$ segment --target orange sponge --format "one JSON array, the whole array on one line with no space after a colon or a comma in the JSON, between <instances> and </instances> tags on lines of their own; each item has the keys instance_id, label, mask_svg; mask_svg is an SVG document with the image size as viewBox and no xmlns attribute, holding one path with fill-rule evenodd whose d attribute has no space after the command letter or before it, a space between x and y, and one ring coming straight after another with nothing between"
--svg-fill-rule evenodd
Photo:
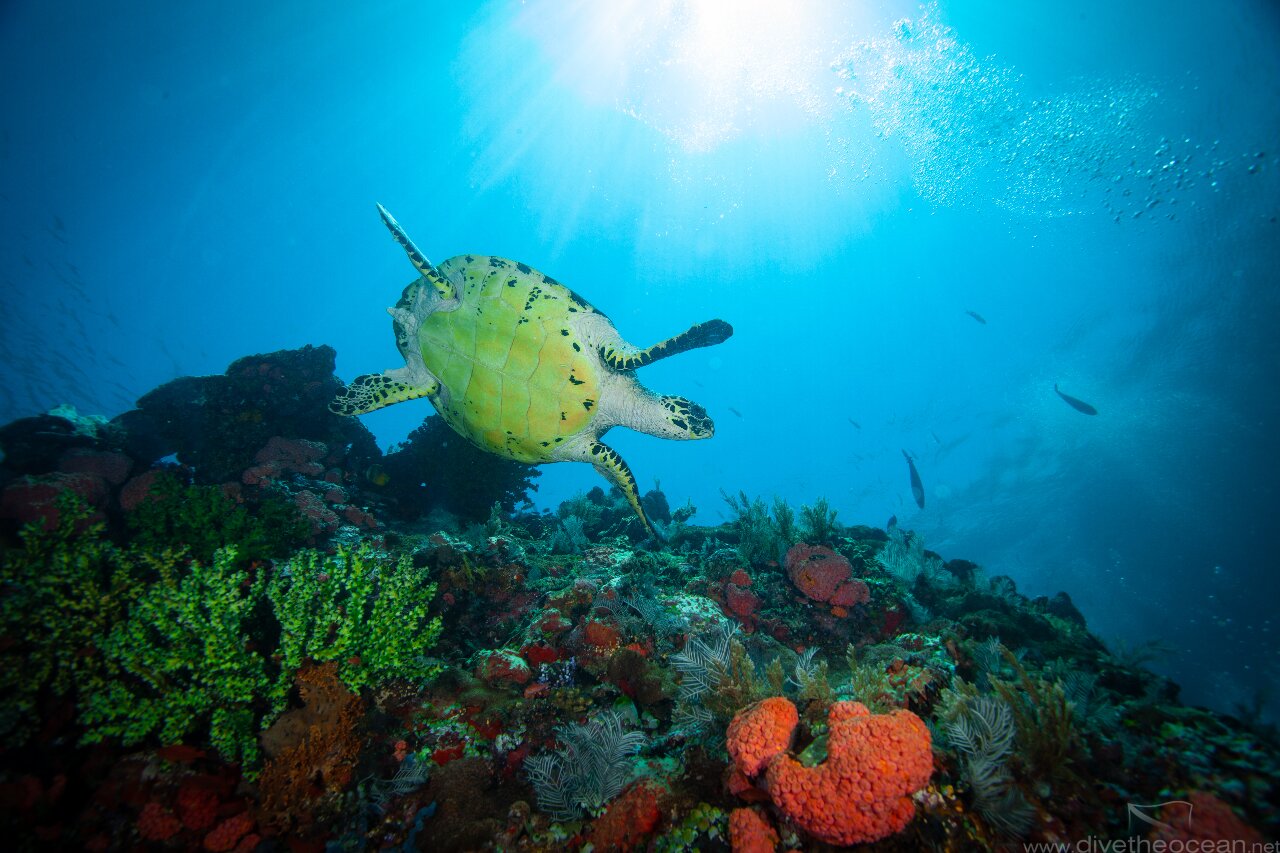
<instances>
[{"instance_id":1,"label":"orange sponge","mask_svg":"<svg viewBox=\"0 0 1280 853\"><path fill-rule=\"evenodd\" d=\"M729 834L732 853L775 853L779 839L778 834L763 815L753 808L736 808L729 814Z\"/></svg>"},{"instance_id":2,"label":"orange sponge","mask_svg":"<svg viewBox=\"0 0 1280 853\"><path fill-rule=\"evenodd\" d=\"M791 729L781 734L780 721L789 719L792 729L798 720L794 707L787 699L771 699L767 714L760 703L739 713L729 728L730 754L748 776L764 768L764 783L773 802L792 822L815 837L832 844L848 845L881 839L902 830L915 814L910 794L928 785L933 768L930 733L921 719L910 711L898 710L882 715L873 715L859 702L836 702L829 711L828 759L816 767L805 767L777 745L790 743ZM788 715L780 704L791 708Z\"/></svg>"},{"instance_id":3,"label":"orange sponge","mask_svg":"<svg viewBox=\"0 0 1280 853\"><path fill-rule=\"evenodd\" d=\"M773 697L758 702L739 712L730 723L727 733L727 748L737 767L748 776L755 776L766 766L769 761L789 748L792 734L798 723L798 713L796 707L784 697Z\"/></svg>"}]
</instances>

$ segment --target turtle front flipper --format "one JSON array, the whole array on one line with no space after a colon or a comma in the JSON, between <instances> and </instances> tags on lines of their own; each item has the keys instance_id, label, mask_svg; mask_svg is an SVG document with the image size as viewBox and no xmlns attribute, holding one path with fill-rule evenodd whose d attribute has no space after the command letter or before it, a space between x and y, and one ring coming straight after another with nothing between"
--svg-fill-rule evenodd
<instances>
[{"instance_id":1,"label":"turtle front flipper","mask_svg":"<svg viewBox=\"0 0 1280 853\"><path fill-rule=\"evenodd\" d=\"M610 447L599 441L593 441L586 446L583 460L591 463L597 471L614 485L620 489L650 535L660 542L665 540L652 525L641 504L638 486L634 477L628 466L618 453Z\"/></svg>"},{"instance_id":2,"label":"turtle front flipper","mask_svg":"<svg viewBox=\"0 0 1280 853\"><path fill-rule=\"evenodd\" d=\"M599 348L600 358L609 366L617 370L633 370L647 365L655 361L693 349L722 343L733 334L732 326L723 320L716 319L697 324L682 333L643 350L634 347L619 338L602 343Z\"/></svg>"},{"instance_id":3,"label":"turtle front flipper","mask_svg":"<svg viewBox=\"0 0 1280 853\"><path fill-rule=\"evenodd\" d=\"M457 290L453 283L443 276L439 272L416 246L392 215L379 202L377 206L382 219L394 238L402 247L415 268L443 300L450 301L457 299Z\"/></svg>"},{"instance_id":4,"label":"turtle front flipper","mask_svg":"<svg viewBox=\"0 0 1280 853\"><path fill-rule=\"evenodd\" d=\"M430 380L425 384L414 384L384 373L360 375L351 384L339 392L329 404L329 409L338 415L351 416L363 414L403 401L436 396L440 387L438 382Z\"/></svg>"}]
</instances>

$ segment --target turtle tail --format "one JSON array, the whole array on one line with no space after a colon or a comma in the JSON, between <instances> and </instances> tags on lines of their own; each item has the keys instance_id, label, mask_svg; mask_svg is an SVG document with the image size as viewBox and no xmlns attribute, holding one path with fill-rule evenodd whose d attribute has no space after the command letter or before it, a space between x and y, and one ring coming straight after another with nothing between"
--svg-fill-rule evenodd
<instances>
[{"instance_id":1,"label":"turtle tail","mask_svg":"<svg viewBox=\"0 0 1280 853\"><path fill-rule=\"evenodd\" d=\"M414 267L431 286L442 299L452 300L457 298L457 291L453 284L438 271L418 248L397 221L385 207L378 202L377 206L382 220L396 241L403 248Z\"/></svg>"}]
</instances>

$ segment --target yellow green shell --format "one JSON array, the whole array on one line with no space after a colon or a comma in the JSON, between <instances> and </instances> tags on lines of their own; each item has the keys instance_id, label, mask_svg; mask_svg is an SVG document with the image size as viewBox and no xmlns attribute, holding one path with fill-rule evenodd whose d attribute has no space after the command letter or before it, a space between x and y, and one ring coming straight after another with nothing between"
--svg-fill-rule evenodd
<instances>
[{"instance_id":1,"label":"yellow green shell","mask_svg":"<svg viewBox=\"0 0 1280 853\"><path fill-rule=\"evenodd\" d=\"M569 289L527 265L500 258L470 255L451 258L438 266L441 276L458 284L460 303L456 309L435 311L424 317L419 328L419 350L425 367L444 386L438 409L449 425L480 447L528 464L550 461L551 448L588 427L594 416L599 389L598 362L585 349L568 321L572 314L593 312L591 307Z\"/></svg>"}]
</instances>

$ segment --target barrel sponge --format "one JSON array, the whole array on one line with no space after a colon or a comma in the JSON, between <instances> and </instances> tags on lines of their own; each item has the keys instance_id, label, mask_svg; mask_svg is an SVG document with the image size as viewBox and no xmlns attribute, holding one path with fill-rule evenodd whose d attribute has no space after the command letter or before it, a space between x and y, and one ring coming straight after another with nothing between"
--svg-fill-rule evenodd
<instances>
[{"instance_id":1,"label":"barrel sponge","mask_svg":"<svg viewBox=\"0 0 1280 853\"><path fill-rule=\"evenodd\" d=\"M738 712L730 723L727 732L727 748L738 769L748 776L753 777L766 767L769 761L785 752L789 748L793 732L798 723L798 712L793 703L782 697L772 697L756 703Z\"/></svg>"},{"instance_id":2,"label":"barrel sponge","mask_svg":"<svg viewBox=\"0 0 1280 853\"><path fill-rule=\"evenodd\" d=\"M914 814L914 805L909 795L927 786L933 769L930 733L922 720L910 711L898 710L882 715L873 715L859 702L836 702L829 711L828 759L818 766L806 767L784 752L767 762L765 785L775 805L797 825L815 837L832 844L845 845L874 841L892 835L908 825Z\"/></svg>"}]
</instances>

